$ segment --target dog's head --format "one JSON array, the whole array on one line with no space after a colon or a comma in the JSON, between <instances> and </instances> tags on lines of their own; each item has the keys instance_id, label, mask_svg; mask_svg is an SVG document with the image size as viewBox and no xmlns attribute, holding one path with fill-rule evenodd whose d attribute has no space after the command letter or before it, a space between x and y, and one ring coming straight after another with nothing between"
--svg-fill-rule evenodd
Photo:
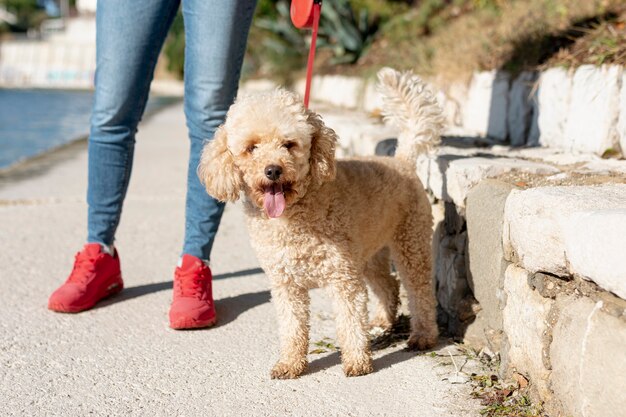
<instances>
[{"instance_id":1,"label":"dog's head","mask_svg":"<svg viewBox=\"0 0 626 417\"><path fill-rule=\"evenodd\" d=\"M319 115L305 108L297 95L282 89L271 92L251 95L238 99L228 112L225 123L218 128L212 141L208 142L204 149L199 166L199 176L209 194L221 201L236 201L243 190L251 201L264 211L270 217L277 217L304 196L311 185L333 180L335 176L335 147L337 138L335 132L325 126Z\"/></svg>"}]
</instances>

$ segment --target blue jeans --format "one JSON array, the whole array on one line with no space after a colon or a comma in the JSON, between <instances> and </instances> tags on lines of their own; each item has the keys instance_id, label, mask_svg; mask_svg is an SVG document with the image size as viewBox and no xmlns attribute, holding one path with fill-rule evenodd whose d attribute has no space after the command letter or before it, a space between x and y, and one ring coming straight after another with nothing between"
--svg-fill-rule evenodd
<instances>
[{"instance_id":1,"label":"blue jeans","mask_svg":"<svg viewBox=\"0 0 626 417\"><path fill-rule=\"evenodd\" d=\"M180 0L100 0L97 6L97 60L94 103L88 149L88 241L111 245L119 222L131 172L136 132L145 108L156 62L168 31L179 7ZM208 196L196 173L204 141L212 139L215 130L221 124L236 95L247 38L256 0L184 0L182 4L186 42L184 106L190 141L190 152L187 183L185 231L183 253L208 260L225 205Z\"/></svg>"}]
</instances>

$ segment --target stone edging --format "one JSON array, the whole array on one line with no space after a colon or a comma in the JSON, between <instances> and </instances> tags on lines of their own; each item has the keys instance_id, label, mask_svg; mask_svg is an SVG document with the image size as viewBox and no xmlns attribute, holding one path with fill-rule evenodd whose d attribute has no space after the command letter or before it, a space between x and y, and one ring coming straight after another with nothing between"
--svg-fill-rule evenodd
<instances>
[{"instance_id":1,"label":"stone edging","mask_svg":"<svg viewBox=\"0 0 626 417\"><path fill-rule=\"evenodd\" d=\"M593 153L600 155L607 153L619 155L626 150L626 73L621 66L613 65L598 67L585 64L575 70L552 68L540 73L524 72L514 78L504 72L494 70L474 73L469 82L459 82L443 84L433 80L428 80L439 89L438 96L445 110L451 132L456 135L486 137L502 142L507 141L515 146L527 145L532 146L541 145L569 151ZM381 107L381 100L375 90L375 80L337 75L314 76L311 93L313 100L351 109L357 109L372 112ZM304 80L295 82L296 91L304 91Z\"/></svg>"}]
</instances>

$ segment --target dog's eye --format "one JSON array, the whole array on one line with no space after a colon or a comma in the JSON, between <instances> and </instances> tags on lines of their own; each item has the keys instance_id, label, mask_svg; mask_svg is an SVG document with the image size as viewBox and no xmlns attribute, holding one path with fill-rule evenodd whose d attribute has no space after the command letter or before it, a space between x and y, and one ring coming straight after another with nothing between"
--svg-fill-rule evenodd
<instances>
[{"instance_id":1,"label":"dog's eye","mask_svg":"<svg viewBox=\"0 0 626 417\"><path fill-rule=\"evenodd\" d=\"M253 144L251 145L250 145L246 148L246 152L249 153L253 153L256 148L257 150L257 146Z\"/></svg>"},{"instance_id":2,"label":"dog's eye","mask_svg":"<svg viewBox=\"0 0 626 417\"><path fill-rule=\"evenodd\" d=\"M288 150L292 148L296 145L295 142L287 142L282 145L282 146L287 149L288 149Z\"/></svg>"}]
</instances>

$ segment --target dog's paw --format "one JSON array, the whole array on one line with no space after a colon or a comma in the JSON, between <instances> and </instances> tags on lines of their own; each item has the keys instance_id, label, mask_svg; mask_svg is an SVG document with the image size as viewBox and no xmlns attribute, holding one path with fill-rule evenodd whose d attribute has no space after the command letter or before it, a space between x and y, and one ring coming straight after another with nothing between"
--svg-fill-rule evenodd
<instances>
[{"instance_id":1,"label":"dog's paw","mask_svg":"<svg viewBox=\"0 0 626 417\"><path fill-rule=\"evenodd\" d=\"M430 335L416 334L418 335L411 335L407 342L407 349L412 350L425 350L433 347L437 345L438 341L438 334Z\"/></svg>"},{"instance_id":2,"label":"dog's paw","mask_svg":"<svg viewBox=\"0 0 626 417\"><path fill-rule=\"evenodd\" d=\"M375 316L370 322L370 329L379 328L385 331L391 330L391 327L392 329L394 323L387 318L383 316Z\"/></svg>"},{"instance_id":3,"label":"dog's paw","mask_svg":"<svg viewBox=\"0 0 626 417\"><path fill-rule=\"evenodd\" d=\"M306 368L306 361L299 362L295 363L287 363L278 361L274 366L271 371L271 379L294 379L299 377L303 373Z\"/></svg>"},{"instance_id":4,"label":"dog's paw","mask_svg":"<svg viewBox=\"0 0 626 417\"><path fill-rule=\"evenodd\" d=\"M343 361L343 367L344 373L347 377L351 377L365 375L373 372L373 368L372 359L368 357L358 361Z\"/></svg>"}]
</instances>

